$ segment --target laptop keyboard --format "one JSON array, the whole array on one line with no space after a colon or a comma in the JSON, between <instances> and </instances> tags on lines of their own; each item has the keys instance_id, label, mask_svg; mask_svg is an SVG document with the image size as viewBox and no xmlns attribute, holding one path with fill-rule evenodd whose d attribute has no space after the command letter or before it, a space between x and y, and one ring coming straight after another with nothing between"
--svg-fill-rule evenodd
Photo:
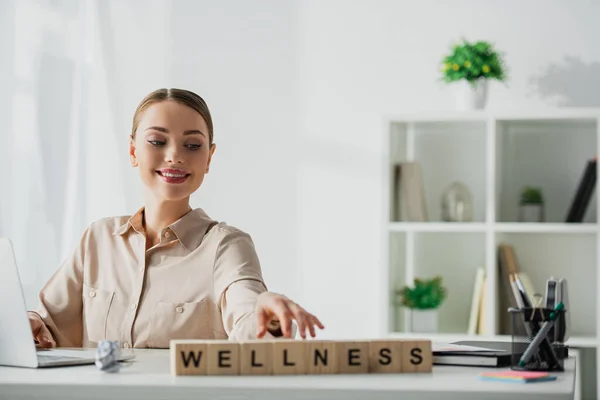
<instances>
[{"instance_id":1,"label":"laptop keyboard","mask_svg":"<svg viewBox=\"0 0 600 400\"><path fill-rule=\"evenodd\" d=\"M79 360L82 360L86 358L78 357L72 357L60 355L42 354L37 353L38 362L41 364L46 364L60 362Z\"/></svg>"}]
</instances>

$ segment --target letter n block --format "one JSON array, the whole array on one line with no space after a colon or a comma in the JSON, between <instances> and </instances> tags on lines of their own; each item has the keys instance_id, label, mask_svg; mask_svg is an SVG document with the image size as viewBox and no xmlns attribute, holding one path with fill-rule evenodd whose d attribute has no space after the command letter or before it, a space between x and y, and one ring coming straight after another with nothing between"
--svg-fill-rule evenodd
<instances>
[{"instance_id":1,"label":"letter n block","mask_svg":"<svg viewBox=\"0 0 600 400\"><path fill-rule=\"evenodd\" d=\"M338 359L338 373L342 374L355 373L368 373L369 369L369 341L352 341L348 340L346 341L336 341L336 348Z\"/></svg>"},{"instance_id":2,"label":"letter n block","mask_svg":"<svg viewBox=\"0 0 600 400\"><path fill-rule=\"evenodd\" d=\"M398 373L402 372L402 340L374 340L369 342L369 373Z\"/></svg>"},{"instance_id":3,"label":"letter n block","mask_svg":"<svg viewBox=\"0 0 600 400\"><path fill-rule=\"evenodd\" d=\"M239 343L227 340L212 340L207 342L207 375L239 375L240 369L240 347Z\"/></svg>"},{"instance_id":4,"label":"letter n block","mask_svg":"<svg viewBox=\"0 0 600 400\"><path fill-rule=\"evenodd\" d=\"M305 340L306 352L306 366L307 374L336 374L339 369L338 365L337 348L336 342L332 341L316 340Z\"/></svg>"},{"instance_id":5,"label":"letter n block","mask_svg":"<svg viewBox=\"0 0 600 400\"><path fill-rule=\"evenodd\" d=\"M170 370L172 375L206 375L207 371L207 345L206 341L174 340L170 340Z\"/></svg>"},{"instance_id":6,"label":"letter n block","mask_svg":"<svg viewBox=\"0 0 600 400\"><path fill-rule=\"evenodd\" d=\"M402 373L421 372L432 372L433 360L431 341L427 340L404 340L402 343Z\"/></svg>"},{"instance_id":7,"label":"letter n block","mask_svg":"<svg viewBox=\"0 0 600 400\"><path fill-rule=\"evenodd\" d=\"M278 339L271 342L272 346L273 375L306 374L306 356L305 352L306 348L305 341L290 339Z\"/></svg>"},{"instance_id":8,"label":"letter n block","mask_svg":"<svg viewBox=\"0 0 600 400\"><path fill-rule=\"evenodd\" d=\"M240 375L269 375L273 373L272 341L262 340L251 340L246 342L242 342L240 346Z\"/></svg>"}]
</instances>

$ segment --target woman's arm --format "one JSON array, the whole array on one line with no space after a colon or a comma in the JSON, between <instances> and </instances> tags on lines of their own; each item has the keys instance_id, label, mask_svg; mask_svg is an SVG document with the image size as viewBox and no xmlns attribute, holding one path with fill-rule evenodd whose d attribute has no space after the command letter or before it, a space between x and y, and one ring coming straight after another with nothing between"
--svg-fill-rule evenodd
<instances>
[{"instance_id":1,"label":"woman's arm","mask_svg":"<svg viewBox=\"0 0 600 400\"><path fill-rule=\"evenodd\" d=\"M84 257L89 237L89 230L86 229L76 249L60 266L40 291L39 295L40 305L34 312L29 313L30 317L37 315L43 322L52 335L58 347L82 347L82 297L83 265Z\"/></svg>"},{"instance_id":2,"label":"woman's arm","mask_svg":"<svg viewBox=\"0 0 600 400\"><path fill-rule=\"evenodd\" d=\"M237 230L230 230L222 240L217 250L214 272L214 287L221 311L223 324L229 337L235 340L244 340L256 338L278 336L295 337L295 330L293 319L297 321L301 336L305 338L305 330L309 331L311 336L315 337L314 324L323 329L322 325L315 316L309 313L286 297L268 291L263 279L259 262L253 243L249 235Z\"/></svg>"}]
</instances>

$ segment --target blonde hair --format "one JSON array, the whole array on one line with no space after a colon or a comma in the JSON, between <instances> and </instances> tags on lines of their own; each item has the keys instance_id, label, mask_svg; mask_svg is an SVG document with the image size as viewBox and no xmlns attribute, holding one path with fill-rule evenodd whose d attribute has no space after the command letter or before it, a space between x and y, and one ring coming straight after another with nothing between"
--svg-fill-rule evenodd
<instances>
[{"instance_id":1,"label":"blonde hair","mask_svg":"<svg viewBox=\"0 0 600 400\"><path fill-rule=\"evenodd\" d=\"M131 136L135 139L135 134L142 114L150 105L167 100L172 100L189 107L193 109L199 113L207 124L209 137L209 144L213 145L213 125L211 115L206 102L199 96L193 92L187 90L174 88L166 89L165 87L154 91L145 96L136 109L133 118L133 123Z\"/></svg>"}]
</instances>

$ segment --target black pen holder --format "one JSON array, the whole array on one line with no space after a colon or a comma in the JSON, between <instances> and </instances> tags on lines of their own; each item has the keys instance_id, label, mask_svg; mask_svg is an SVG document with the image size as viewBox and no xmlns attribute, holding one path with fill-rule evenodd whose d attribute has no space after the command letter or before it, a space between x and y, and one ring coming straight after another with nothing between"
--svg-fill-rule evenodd
<instances>
[{"instance_id":1,"label":"black pen holder","mask_svg":"<svg viewBox=\"0 0 600 400\"><path fill-rule=\"evenodd\" d=\"M564 371L564 359L568 357L567 348L564 344L564 332L565 310L556 310L545 308L510 308L512 341L511 369L533 371ZM552 324L550 315L554 312L556 317ZM545 336L543 330L547 330ZM540 343L536 347L535 342ZM544 328L545 323L549 325Z\"/></svg>"}]
</instances>

